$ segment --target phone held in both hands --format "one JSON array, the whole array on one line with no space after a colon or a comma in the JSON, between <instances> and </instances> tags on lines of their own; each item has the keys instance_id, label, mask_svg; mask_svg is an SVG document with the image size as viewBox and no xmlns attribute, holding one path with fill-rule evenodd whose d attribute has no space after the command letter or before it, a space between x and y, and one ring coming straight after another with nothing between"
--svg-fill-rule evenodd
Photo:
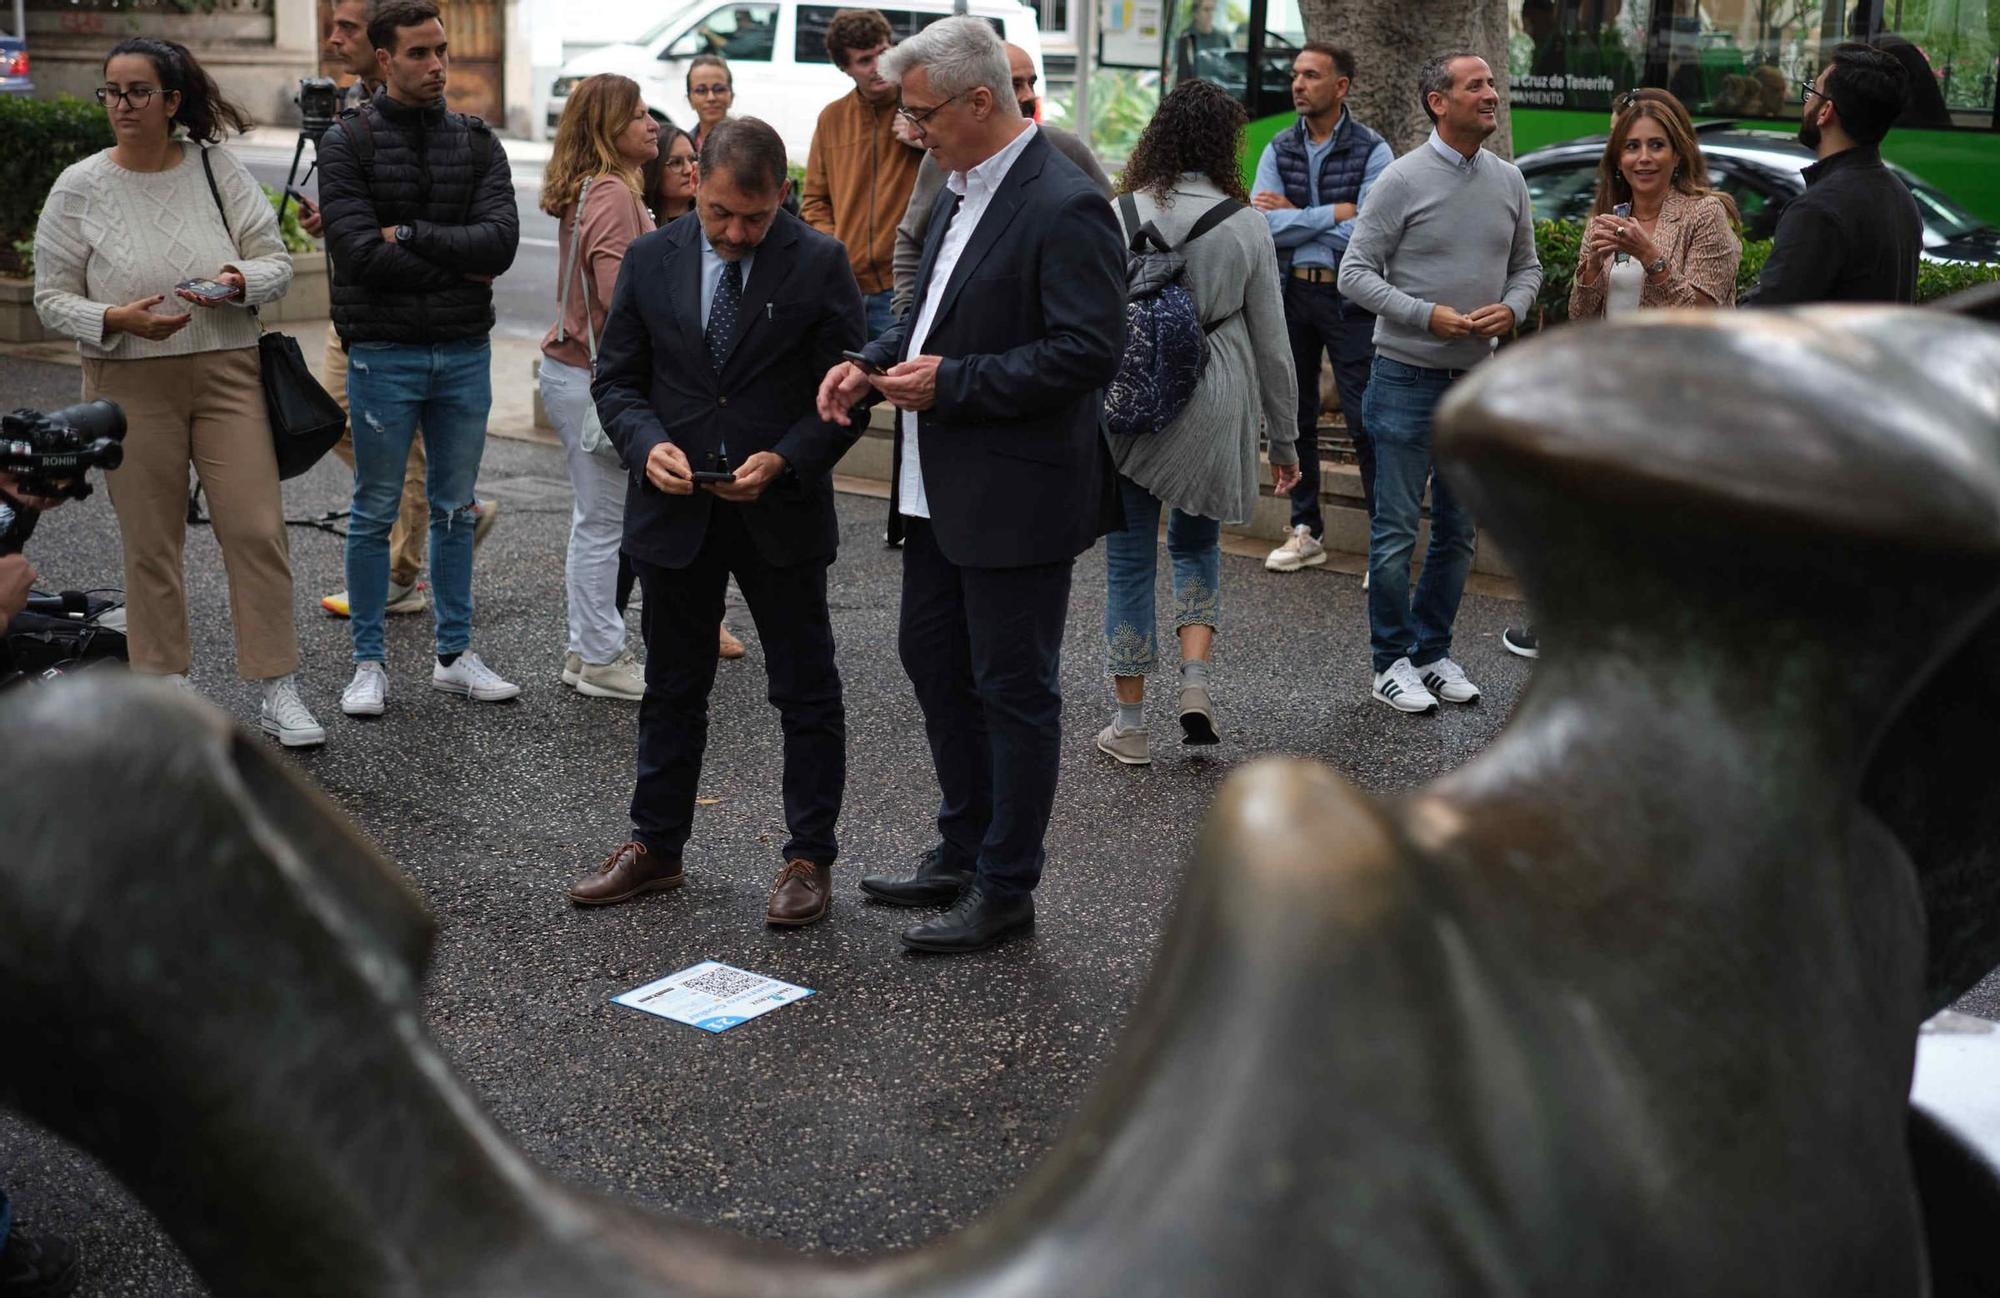
<instances>
[{"instance_id":1,"label":"phone held in both hands","mask_svg":"<svg viewBox=\"0 0 2000 1298\"><path fill-rule=\"evenodd\" d=\"M880 375L886 372L884 368L870 359L863 353L854 351L842 351L842 358L855 365L869 375Z\"/></svg>"},{"instance_id":2,"label":"phone held in both hands","mask_svg":"<svg viewBox=\"0 0 2000 1298\"><path fill-rule=\"evenodd\" d=\"M734 471L730 464L726 444L717 451L709 452L705 458L705 467L692 469L691 474L692 481L697 484L708 483L712 484L729 483L735 480Z\"/></svg>"},{"instance_id":3,"label":"phone held in both hands","mask_svg":"<svg viewBox=\"0 0 2000 1298\"><path fill-rule=\"evenodd\" d=\"M1612 210L1613 215L1620 218L1630 218L1632 211L1632 206L1630 202L1622 202L1615 205ZM1630 258L1630 254L1621 249L1614 253L1614 262L1621 265L1627 263Z\"/></svg>"},{"instance_id":4,"label":"phone held in both hands","mask_svg":"<svg viewBox=\"0 0 2000 1298\"><path fill-rule=\"evenodd\" d=\"M236 286L215 279L193 278L181 282L175 286L176 294L185 298L191 298L206 302L222 302L234 299L239 291Z\"/></svg>"}]
</instances>

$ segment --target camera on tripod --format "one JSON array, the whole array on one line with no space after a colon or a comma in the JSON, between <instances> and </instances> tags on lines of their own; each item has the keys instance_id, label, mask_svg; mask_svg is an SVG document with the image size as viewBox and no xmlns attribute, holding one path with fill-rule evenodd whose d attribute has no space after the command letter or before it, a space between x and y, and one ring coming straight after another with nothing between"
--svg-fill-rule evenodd
<instances>
[{"instance_id":1,"label":"camera on tripod","mask_svg":"<svg viewBox=\"0 0 2000 1298\"><path fill-rule=\"evenodd\" d=\"M317 145L336 120L342 108L344 93L331 78L320 77L300 78L294 101L301 111L301 133Z\"/></svg>"},{"instance_id":2,"label":"camera on tripod","mask_svg":"<svg viewBox=\"0 0 2000 1298\"><path fill-rule=\"evenodd\" d=\"M90 468L117 468L122 462L126 420L122 410L111 401L97 400L49 412L21 409L0 417L0 472L13 476L14 490L28 497L84 499L94 490L84 476ZM40 512L0 491L0 555L19 553L33 530Z\"/></svg>"}]
</instances>

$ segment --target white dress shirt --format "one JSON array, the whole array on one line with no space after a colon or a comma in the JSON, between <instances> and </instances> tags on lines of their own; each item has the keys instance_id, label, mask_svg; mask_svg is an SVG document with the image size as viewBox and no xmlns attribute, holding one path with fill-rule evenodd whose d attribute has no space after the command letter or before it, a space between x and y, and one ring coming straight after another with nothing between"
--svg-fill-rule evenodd
<instances>
[{"instance_id":1,"label":"white dress shirt","mask_svg":"<svg viewBox=\"0 0 2000 1298\"><path fill-rule=\"evenodd\" d=\"M923 299L911 330L906 356L913 358L920 354L957 263L999 187L1038 129L1031 120L1019 135L991 157L966 172L952 172L946 176L945 187L961 200L941 243ZM927 519L931 517L919 459L919 411L901 411L903 446L898 489L899 510L902 515Z\"/></svg>"}]
</instances>

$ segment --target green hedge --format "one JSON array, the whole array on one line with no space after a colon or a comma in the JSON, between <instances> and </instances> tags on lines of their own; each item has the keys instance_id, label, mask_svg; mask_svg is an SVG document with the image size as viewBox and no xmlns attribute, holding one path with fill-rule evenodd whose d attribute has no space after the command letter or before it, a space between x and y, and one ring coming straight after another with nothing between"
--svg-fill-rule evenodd
<instances>
[{"instance_id":1,"label":"green hedge","mask_svg":"<svg viewBox=\"0 0 2000 1298\"><path fill-rule=\"evenodd\" d=\"M1583 226L1581 221L1536 221L1536 237L1544 278L1537 304L1537 320L1530 322L1530 328L1546 327L1568 320L1568 303ZM1952 264L1920 262L1916 299L1921 304L1985 283L2000 280L2000 264ZM1771 240L1746 242L1736 282L1739 299L1753 289L1771 249Z\"/></svg>"},{"instance_id":2,"label":"green hedge","mask_svg":"<svg viewBox=\"0 0 2000 1298\"><path fill-rule=\"evenodd\" d=\"M63 95L52 101L0 95L0 273L18 273L26 268L16 246L31 243L38 212L49 190L65 167L114 144L106 112L98 105Z\"/></svg>"}]
</instances>

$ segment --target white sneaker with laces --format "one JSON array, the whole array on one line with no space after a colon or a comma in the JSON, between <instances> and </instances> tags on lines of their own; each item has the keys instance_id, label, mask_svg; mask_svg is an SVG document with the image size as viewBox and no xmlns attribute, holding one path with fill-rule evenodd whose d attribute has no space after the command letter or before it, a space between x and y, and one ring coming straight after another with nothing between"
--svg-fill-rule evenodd
<instances>
[{"instance_id":1,"label":"white sneaker with laces","mask_svg":"<svg viewBox=\"0 0 2000 1298\"><path fill-rule=\"evenodd\" d=\"M1400 711L1411 713L1429 712L1438 708L1438 701L1429 691L1408 658L1403 656L1374 677L1372 695L1376 700L1386 703Z\"/></svg>"},{"instance_id":2,"label":"white sneaker with laces","mask_svg":"<svg viewBox=\"0 0 2000 1298\"><path fill-rule=\"evenodd\" d=\"M1482 697L1478 686L1470 681L1463 669L1450 658L1444 657L1419 669L1423 684L1442 700L1457 703L1470 703Z\"/></svg>"},{"instance_id":3,"label":"white sneaker with laces","mask_svg":"<svg viewBox=\"0 0 2000 1298\"><path fill-rule=\"evenodd\" d=\"M1266 569L1275 572L1294 572L1306 567L1325 564L1327 556L1323 544L1312 536L1309 525L1299 524L1292 528L1290 535L1285 543L1270 553L1265 562Z\"/></svg>"},{"instance_id":4,"label":"white sneaker with laces","mask_svg":"<svg viewBox=\"0 0 2000 1298\"><path fill-rule=\"evenodd\" d=\"M581 665L575 684L577 692L585 696L635 701L643 698L645 686L642 666L630 651L626 650L610 663L601 665L585 663Z\"/></svg>"},{"instance_id":5,"label":"white sneaker with laces","mask_svg":"<svg viewBox=\"0 0 2000 1298\"><path fill-rule=\"evenodd\" d=\"M431 683L434 689L464 696L473 701L494 702L513 699L521 693L520 686L502 678L485 665L476 653L466 650L449 667L441 662L435 663Z\"/></svg>"},{"instance_id":6,"label":"white sneaker with laces","mask_svg":"<svg viewBox=\"0 0 2000 1298\"><path fill-rule=\"evenodd\" d=\"M341 696L341 708L344 714L354 717L382 715L385 709L387 689L385 668L381 662L364 661L356 664L356 672Z\"/></svg>"},{"instance_id":7,"label":"white sneaker with laces","mask_svg":"<svg viewBox=\"0 0 2000 1298\"><path fill-rule=\"evenodd\" d=\"M326 738L325 731L298 697L295 675L288 675L265 682L261 709L260 724L264 732L276 738L286 747L302 747L323 744Z\"/></svg>"}]
</instances>

